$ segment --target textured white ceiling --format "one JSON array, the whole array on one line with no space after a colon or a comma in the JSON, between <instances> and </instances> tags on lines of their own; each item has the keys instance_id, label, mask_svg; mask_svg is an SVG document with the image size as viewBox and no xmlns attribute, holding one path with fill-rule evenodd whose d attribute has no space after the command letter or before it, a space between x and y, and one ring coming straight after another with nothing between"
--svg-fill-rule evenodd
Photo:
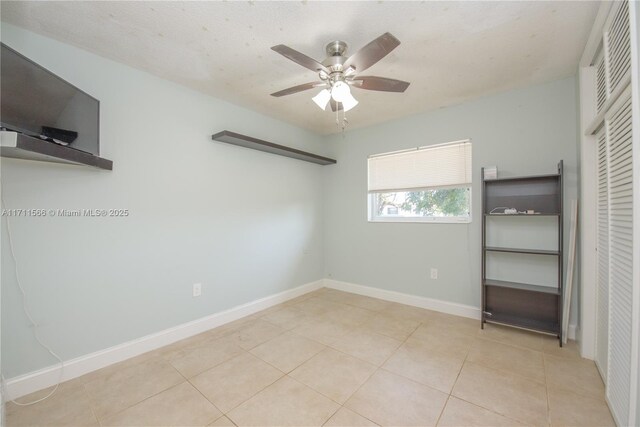
<instances>
[{"instance_id":1,"label":"textured white ceiling","mask_svg":"<svg viewBox=\"0 0 640 427\"><path fill-rule=\"evenodd\" d=\"M249 1L197 2L15 2L1 1L2 20L85 49L187 86L322 134L337 132L334 113L321 111L310 99L318 89L275 99L268 94L281 89L316 80L316 74L269 50L272 45L285 44L320 61L324 59L324 45L333 40L347 41L350 54L388 30L402 42L397 49L363 74L408 80L412 84L404 94L353 90L360 104L348 113L349 128L357 128L458 103L485 95L573 75L597 11L598 2L532 1L508 2L416 2L377 1L363 2L271 2Z\"/></svg>"}]
</instances>

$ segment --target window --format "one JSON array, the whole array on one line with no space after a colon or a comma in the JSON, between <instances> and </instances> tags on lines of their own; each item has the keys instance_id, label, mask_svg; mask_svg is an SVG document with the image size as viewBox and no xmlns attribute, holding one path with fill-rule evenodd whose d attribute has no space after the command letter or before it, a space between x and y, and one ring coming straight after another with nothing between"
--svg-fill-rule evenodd
<instances>
[{"instance_id":1,"label":"window","mask_svg":"<svg viewBox=\"0 0 640 427\"><path fill-rule=\"evenodd\" d=\"M368 166L369 221L404 222L471 222L471 195L472 173L471 162L472 158L471 141L467 140L396 152L369 156Z\"/></svg>"}]
</instances>

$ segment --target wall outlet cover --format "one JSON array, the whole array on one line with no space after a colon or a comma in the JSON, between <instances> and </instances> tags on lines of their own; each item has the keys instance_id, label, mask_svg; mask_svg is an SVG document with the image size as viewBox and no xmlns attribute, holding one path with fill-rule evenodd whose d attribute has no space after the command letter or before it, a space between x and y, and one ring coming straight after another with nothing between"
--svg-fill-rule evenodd
<instances>
[{"instance_id":1,"label":"wall outlet cover","mask_svg":"<svg viewBox=\"0 0 640 427\"><path fill-rule=\"evenodd\" d=\"M438 278L438 270L435 268L431 268L430 273L430 278L435 280L436 279Z\"/></svg>"},{"instance_id":2,"label":"wall outlet cover","mask_svg":"<svg viewBox=\"0 0 640 427\"><path fill-rule=\"evenodd\" d=\"M201 283L197 283L193 285L193 291L192 293L193 297L197 297L201 296L202 292L202 285Z\"/></svg>"}]
</instances>

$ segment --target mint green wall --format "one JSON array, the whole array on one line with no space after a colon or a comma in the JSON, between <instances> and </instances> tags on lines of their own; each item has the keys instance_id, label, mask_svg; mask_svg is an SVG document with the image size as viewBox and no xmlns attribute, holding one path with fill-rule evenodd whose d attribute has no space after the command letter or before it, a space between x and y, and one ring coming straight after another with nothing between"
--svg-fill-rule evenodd
<instances>
[{"instance_id":1,"label":"mint green wall","mask_svg":"<svg viewBox=\"0 0 640 427\"><path fill-rule=\"evenodd\" d=\"M558 160L563 159L565 168L565 208L570 207L570 200L577 197L577 104L575 78L566 79L484 98L457 106L442 109L335 136L330 139L332 153L339 163L326 171L325 180L325 276L333 279L479 307L480 303L480 275L481 215L480 170L482 166L497 166L500 176L555 173ZM459 140L472 138L473 152L472 224L372 223L367 221L367 155ZM522 237L523 244L543 244L542 234L531 230L528 235ZM535 284L546 277L533 265L525 265ZM430 267L439 268L438 280L430 280ZM391 106L398 94L381 94ZM568 242L569 214L565 218L565 242ZM502 264L502 274L518 274L509 270L509 264ZM537 219L521 218L533 224ZM576 319L574 303L573 323Z\"/></svg>"},{"instance_id":2,"label":"mint green wall","mask_svg":"<svg viewBox=\"0 0 640 427\"><path fill-rule=\"evenodd\" d=\"M322 166L210 141L211 134L227 129L325 155L321 138L298 128L58 42L2 23L2 41L101 100L101 143L103 156L115 161L112 173L83 167L7 159L1 161L1 178L5 201L10 208L128 208L132 214L127 218L12 218L10 223L22 280L43 339L65 359L73 358L323 278L322 207ZM13 266L8 255L5 217L2 222L2 373L8 378L54 364L54 360L35 344L18 299ZM193 299L190 287L197 282L203 283L203 297Z\"/></svg>"}]
</instances>

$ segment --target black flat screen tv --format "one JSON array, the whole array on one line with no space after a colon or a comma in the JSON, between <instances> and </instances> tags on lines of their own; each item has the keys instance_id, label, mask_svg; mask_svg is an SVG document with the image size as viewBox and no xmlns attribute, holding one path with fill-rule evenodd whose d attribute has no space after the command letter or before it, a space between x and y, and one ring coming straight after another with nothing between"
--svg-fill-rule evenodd
<instances>
[{"instance_id":1,"label":"black flat screen tv","mask_svg":"<svg viewBox=\"0 0 640 427\"><path fill-rule=\"evenodd\" d=\"M19 132L42 139L42 143L51 144L54 140L71 148L99 156L99 101L73 85L2 43L1 47L0 58L0 125L7 130Z\"/></svg>"}]
</instances>

